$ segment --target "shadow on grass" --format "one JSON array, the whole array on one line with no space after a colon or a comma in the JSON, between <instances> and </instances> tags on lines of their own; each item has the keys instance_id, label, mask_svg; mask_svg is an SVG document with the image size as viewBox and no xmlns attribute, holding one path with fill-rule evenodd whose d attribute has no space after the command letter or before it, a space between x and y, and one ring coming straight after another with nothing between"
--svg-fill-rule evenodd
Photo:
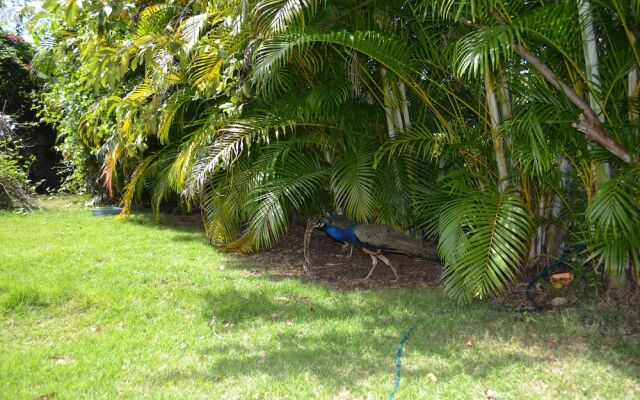
<instances>
[{"instance_id":1,"label":"shadow on grass","mask_svg":"<svg viewBox=\"0 0 640 400\"><path fill-rule=\"evenodd\" d=\"M125 223L133 224L139 226L156 230L169 230L177 233L171 239L177 242L197 242L208 243L204 233L200 215L172 215L162 214L158 221L152 213L139 211L124 218Z\"/></svg>"},{"instance_id":2,"label":"shadow on grass","mask_svg":"<svg viewBox=\"0 0 640 400\"><path fill-rule=\"evenodd\" d=\"M495 312L487 308L459 307L431 291L386 289L331 295L332 290L297 281L298 290L291 294L289 279L269 273L269 266L260 260L235 260L231 255L226 264L229 269L249 271L256 278L248 278L254 286L241 288L227 287L203 293L202 325L216 317L215 329L224 339L212 335L209 346L199 349L199 355L207 365L207 373L170 369L155 376L159 383L183 380L222 381L227 377L244 378L265 376L281 381L307 373L327 388L334 388L336 396L342 387L357 388L372 377L391 389L395 364L394 357L400 337L411 326L418 324L406 346L407 355L426 362L404 365L403 376L407 379L421 380L432 371L442 382L462 374L480 380L492 376L508 376L513 368L536 368L545 370L575 357L588 359L605 364L632 380L640 379L640 343L640 332L628 331L616 312L594 311L587 306L570 311L529 314ZM159 226L150 214L137 214L127 222L159 229L176 230L175 241L205 240L198 221L185 222L178 217L168 216ZM640 319L638 315L627 317Z\"/></svg>"},{"instance_id":3,"label":"shadow on grass","mask_svg":"<svg viewBox=\"0 0 640 400\"><path fill-rule=\"evenodd\" d=\"M357 301L335 297L328 300L319 295L315 287L307 294L287 293L285 284L270 288L261 287L257 278L255 288L247 290L228 288L204 293L203 321L215 316L217 332L229 338L212 337L212 344L200 350L200 357L209 361L207 373L168 371L157 377L161 381L188 380L218 381L228 377L243 378L267 376L279 382L306 374L312 376L328 388L335 388L336 396L342 387L357 388L373 376L382 385L392 386L396 349L401 336L410 326L417 325L405 349L411 356L430 360L423 364L404 366L403 376L407 379L425 379L428 373L435 372L442 381L461 375L482 379L499 374L509 376L512 368L551 368L558 359L570 359L575 356L590 358L599 363L606 363L632 380L640 379L640 369L637 364L629 365L625 360L639 358L638 336L618 337L615 342L605 343L600 340L618 329L604 326L596 330L584 325L582 317L567 325L565 316L557 313L533 314L498 313L485 308L461 308L440 297L419 291L369 291Z\"/></svg>"},{"instance_id":4,"label":"shadow on grass","mask_svg":"<svg viewBox=\"0 0 640 400\"><path fill-rule=\"evenodd\" d=\"M201 215L175 215L161 214L159 221L152 213L148 212L138 211L126 217L124 220L127 223L158 229L169 229L181 232L203 232Z\"/></svg>"}]
</instances>

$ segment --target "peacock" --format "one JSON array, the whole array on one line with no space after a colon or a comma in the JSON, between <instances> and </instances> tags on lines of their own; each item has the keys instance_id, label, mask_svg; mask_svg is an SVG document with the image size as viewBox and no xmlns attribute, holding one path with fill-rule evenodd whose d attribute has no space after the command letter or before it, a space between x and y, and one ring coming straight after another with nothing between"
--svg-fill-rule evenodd
<instances>
[{"instance_id":1,"label":"peacock","mask_svg":"<svg viewBox=\"0 0 640 400\"><path fill-rule=\"evenodd\" d=\"M380 260L385 264L390 267L395 277L394 281L398 280L397 270L391 263L382 253L387 252L401 253L412 256L428 259L437 259L436 250L425 247L424 243L410 236L384 225L374 224L353 224L349 225L342 221L332 221L332 219L325 217L319 221L315 228L322 230L330 237L335 240L358 248L371 257L372 261L372 267L364 280L367 280L371 276Z\"/></svg>"}]
</instances>

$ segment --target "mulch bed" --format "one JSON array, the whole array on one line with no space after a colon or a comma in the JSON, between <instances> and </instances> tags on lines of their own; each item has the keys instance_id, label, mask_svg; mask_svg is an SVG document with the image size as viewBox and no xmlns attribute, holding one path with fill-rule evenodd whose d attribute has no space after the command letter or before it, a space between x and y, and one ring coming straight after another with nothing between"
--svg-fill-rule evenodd
<instances>
[{"instance_id":1,"label":"mulch bed","mask_svg":"<svg viewBox=\"0 0 640 400\"><path fill-rule=\"evenodd\" d=\"M304 247L305 221L294 221L291 225L288 235L273 248L250 255L238 254L228 255L241 265L252 264L256 267L256 274L268 273L273 276L296 278L315 281L330 287L346 290L386 288L390 287L403 288L422 288L439 286L441 282L442 265L437 261L414 258L401 254L385 253L385 255L398 270L399 280L394 282L394 276L389 267L380 262L369 280L363 281L372 266L370 257L357 249L353 250L352 258L348 259L348 250L344 252L342 243L336 242L320 231L313 231L310 243L311 268L308 275L304 270ZM538 266L522 273L516 284L511 285L509 290L493 302L524 306L528 303L524 289L529 281L543 266ZM178 228L186 227L203 230L199 215L182 216L173 216L165 224Z\"/></svg>"},{"instance_id":2,"label":"mulch bed","mask_svg":"<svg viewBox=\"0 0 640 400\"><path fill-rule=\"evenodd\" d=\"M400 287L404 288L438 286L442 267L439 262L414 258L400 254L384 254L398 270L399 280L393 283L394 276L390 268L381 262L367 282L363 280L372 266L371 257L354 248L351 259L347 258L349 251L344 251L342 243L337 242L326 236L323 232L315 231L312 235L310 244L311 267L307 276L304 270L304 258L303 251L305 228L303 224L299 223L292 226L287 237L272 249L247 256L241 256L276 268L276 274L288 277L298 277L317 281L332 287L349 290L358 289L392 287Z\"/></svg>"},{"instance_id":3,"label":"mulch bed","mask_svg":"<svg viewBox=\"0 0 640 400\"><path fill-rule=\"evenodd\" d=\"M390 268L380 262L373 274L367 281L363 281L372 265L370 257L355 248L351 259L347 259L348 251L343 251L343 245L333 240L320 231L313 231L310 243L311 267L309 274L305 274L303 248L305 229L304 223L294 223L287 237L272 249L249 255L238 255L239 260L248 259L267 268L272 275L312 280L333 288L345 290L389 288L418 288L435 287L441 285L442 265L437 261L414 258L401 254L385 253L385 255L398 270L399 280L394 282L394 276ZM531 308L531 304L527 299L525 289L528 283L544 266L539 265L522 272L515 283L504 293L491 301L492 305L508 309ZM541 306L547 306L547 302L554 296L563 295L563 292L548 291L538 300Z\"/></svg>"}]
</instances>

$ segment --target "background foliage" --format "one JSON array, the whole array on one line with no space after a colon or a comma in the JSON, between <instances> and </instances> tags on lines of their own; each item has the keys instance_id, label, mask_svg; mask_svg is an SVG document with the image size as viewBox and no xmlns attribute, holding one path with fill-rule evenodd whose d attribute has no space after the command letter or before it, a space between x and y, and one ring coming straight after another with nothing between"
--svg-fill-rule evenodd
<instances>
[{"instance_id":1,"label":"background foliage","mask_svg":"<svg viewBox=\"0 0 640 400\"><path fill-rule=\"evenodd\" d=\"M34 51L31 46L15 35L6 33L0 28L0 100L1 104L0 115L0 208L31 208L31 198L34 188L28 173L32 158L23 154L24 144L19 134L24 125L19 121L19 116L29 111L30 105L28 98L34 86L29 74L30 67L29 63Z\"/></svg>"},{"instance_id":2,"label":"background foliage","mask_svg":"<svg viewBox=\"0 0 640 400\"><path fill-rule=\"evenodd\" d=\"M209 240L224 248L250 252L272 246L286 234L292 214L312 215L327 209L337 210L353 221L385 223L438 241L448 294L461 301L492 296L504 289L528 263L556 258L566 245L587 244L585 256L595 270L601 265L615 285L633 284L639 273L636 223L638 219L638 47L635 38L640 2L615 0L535 1L484 0L442 1L261 0L193 1L172 0L161 2L88 1L49 4L31 23L39 48L34 67L47 84L41 95L43 118L58 125L62 149L80 176L97 177L110 194L120 196L127 212L137 199L148 198L155 211L167 199L200 208Z\"/></svg>"}]
</instances>

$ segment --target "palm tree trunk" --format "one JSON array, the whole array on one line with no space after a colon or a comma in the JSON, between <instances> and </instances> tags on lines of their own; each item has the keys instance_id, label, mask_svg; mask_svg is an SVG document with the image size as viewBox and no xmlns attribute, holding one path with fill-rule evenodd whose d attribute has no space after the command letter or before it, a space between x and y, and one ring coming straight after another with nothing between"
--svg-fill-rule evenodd
<instances>
[{"instance_id":1,"label":"palm tree trunk","mask_svg":"<svg viewBox=\"0 0 640 400\"><path fill-rule=\"evenodd\" d=\"M492 139L498 169L498 173L500 181L499 188L500 192L504 192L504 191L508 185L508 169L504 149L503 139L499 132L501 119L493 80L490 72L488 66L487 66L485 74L485 85L487 105L490 118Z\"/></svg>"},{"instance_id":2,"label":"palm tree trunk","mask_svg":"<svg viewBox=\"0 0 640 400\"><path fill-rule=\"evenodd\" d=\"M637 98L636 89L638 85L638 71L637 67L633 67L628 74L628 96L631 101L631 99L635 100L634 103L637 102ZM638 114L636 108L636 104L634 104L629 106L629 117L630 121L634 122L638 120Z\"/></svg>"},{"instance_id":3,"label":"palm tree trunk","mask_svg":"<svg viewBox=\"0 0 640 400\"><path fill-rule=\"evenodd\" d=\"M507 79L507 76L503 75L498 83L498 90L499 98L502 120L505 121L512 117L512 108L510 91Z\"/></svg>"},{"instance_id":4,"label":"palm tree trunk","mask_svg":"<svg viewBox=\"0 0 640 400\"><path fill-rule=\"evenodd\" d=\"M629 118L631 122L637 122L638 120L637 106L638 96L637 90L638 84L638 68L636 64L628 73L627 85L628 84L629 113ZM636 37L632 34L631 35L632 46L635 46L636 42ZM640 134L639 130L636 134Z\"/></svg>"},{"instance_id":5,"label":"palm tree trunk","mask_svg":"<svg viewBox=\"0 0 640 400\"><path fill-rule=\"evenodd\" d=\"M405 128L401 111L400 106L398 101L398 97L396 94L396 84L391 83L387 85L388 94L393 115L395 123L397 127L398 132L404 132Z\"/></svg>"},{"instance_id":6,"label":"palm tree trunk","mask_svg":"<svg viewBox=\"0 0 640 400\"><path fill-rule=\"evenodd\" d=\"M438 167L439 170L436 182L440 182L445 178L447 160L445 155L441 155L439 160Z\"/></svg>"},{"instance_id":7,"label":"palm tree trunk","mask_svg":"<svg viewBox=\"0 0 640 400\"><path fill-rule=\"evenodd\" d=\"M411 122L409 110L409 103L407 98L406 89L405 83L401 81L398 83L398 87L401 103L402 109L402 113L404 120L404 126L406 130L411 126Z\"/></svg>"},{"instance_id":8,"label":"palm tree trunk","mask_svg":"<svg viewBox=\"0 0 640 400\"><path fill-rule=\"evenodd\" d=\"M560 223L561 214L565 206L560 195L556 193L553 196L553 201L551 211L554 223L550 228L549 234L547 236L547 253L553 256L559 256L561 249L563 246L564 238L567 232L565 228ZM571 167L569 161L564 157L559 157L560 187L564 189L568 192L572 186L572 182L570 176Z\"/></svg>"},{"instance_id":9,"label":"palm tree trunk","mask_svg":"<svg viewBox=\"0 0 640 400\"><path fill-rule=\"evenodd\" d=\"M394 109L393 104L391 93L387 76L387 71L383 68L381 72L382 80L382 86L384 106L386 117L387 122L388 134L391 140L394 140L397 136L397 116Z\"/></svg>"},{"instance_id":10,"label":"palm tree trunk","mask_svg":"<svg viewBox=\"0 0 640 400\"><path fill-rule=\"evenodd\" d=\"M585 56L585 62L587 79L591 88L589 92L589 102L591 107L597 115L600 122L604 123L604 118L601 107L594 95L593 92L600 90L599 67L599 61L590 0L577 0L578 4L579 19L582 30L582 37ZM591 168L596 184L596 188L599 188L611 178L611 167L609 163L593 162ZM627 288L628 284L625 273L617 274L614 273L607 276L611 288L622 289Z\"/></svg>"},{"instance_id":11,"label":"palm tree trunk","mask_svg":"<svg viewBox=\"0 0 640 400\"><path fill-rule=\"evenodd\" d=\"M581 33L585 58L586 75L591 89L589 92L589 105L597 116L600 123L604 123L604 117L600 104L595 97L594 91L600 91L599 59L593 20L591 12L591 5L590 0L577 0L578 4L579 21L582 28ZM611 166L607 163L594 162L592 165L592 172L596 182L596 186L600 187L610 179L611 175Z\"/></svg>"}]
</instances>

